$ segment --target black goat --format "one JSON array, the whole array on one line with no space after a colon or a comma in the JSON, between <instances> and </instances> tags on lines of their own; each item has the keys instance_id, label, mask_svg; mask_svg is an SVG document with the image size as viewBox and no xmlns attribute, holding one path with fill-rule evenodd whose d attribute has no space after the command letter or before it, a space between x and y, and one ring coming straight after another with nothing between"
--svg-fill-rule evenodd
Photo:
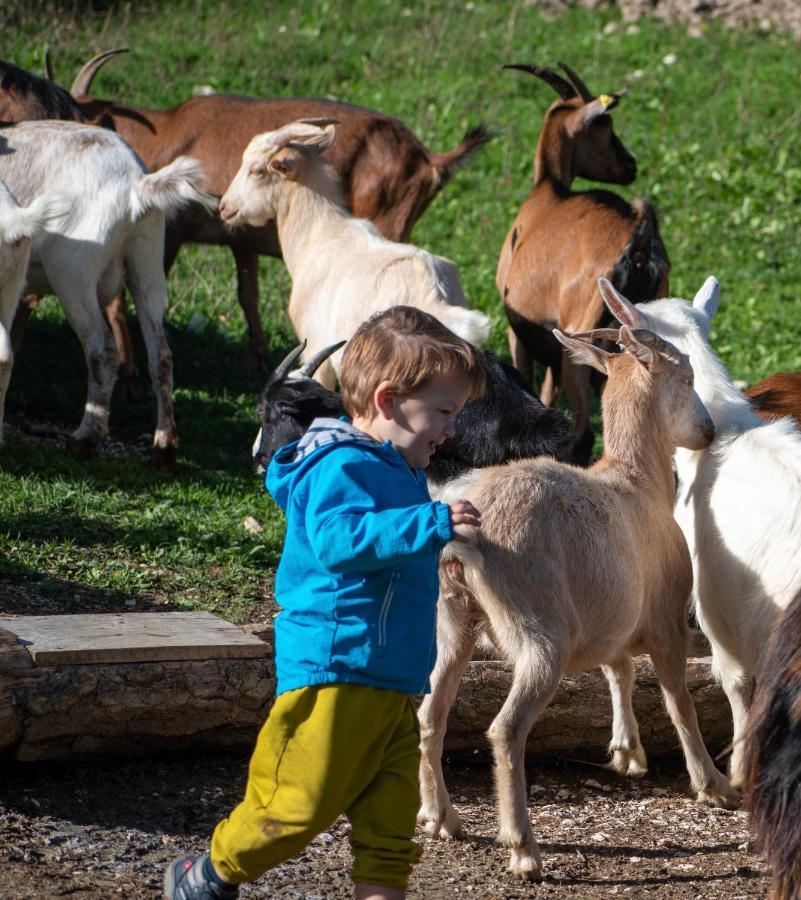
<instances>
[{"instance_id":1,"label":"black goat","mask_svg":"<svg viewBox=\"0 0 801 900\"><path fill-rule=\"evenodd\" d=\"M0 123L5 124L34 119L60 119L76 121L86 121L86 117L78 103L62 88L45 78L40 77L4 60L0 60Z\"/></svg>"},{"instance_id":2,"label":"black goat","mask_svg":"<svg viewBox=\"0 0 801 900\"><path fill-rule=\"evenodd\" d=\"M797 900L801 895L801 593L792 601L775 625L766 655L757 678L757 687L750 715L746 763L746 801L751 811L753 829L761 841L763 851L771 869L771 900Z\"/></svg>"},{"instance_id":3,"label":"black goat","mask_svg":"<svg viewBox=\"0 0 801 900\"><path fill-rule=\"evenodd\" d=\"M540 455L551 455L564 460L568 458L571 445L570 425L563 413L544 407L517 371L486 351L481 351L487 375L485 396L467 403L456 419L456 435L443 443L431 459L425 474L432 485L440 485L473 468L481 468L517 459ZM280 446L300 438L316 417L338 417L345 413L340 395L324 388L311 377L317 367L343 344L339 343L320 352L297 373L288 374L304 348L297 347L283 360L270 377L258 403L262 426L253 448L253 456L262 472Z\"/></svg>"}]
</instances>

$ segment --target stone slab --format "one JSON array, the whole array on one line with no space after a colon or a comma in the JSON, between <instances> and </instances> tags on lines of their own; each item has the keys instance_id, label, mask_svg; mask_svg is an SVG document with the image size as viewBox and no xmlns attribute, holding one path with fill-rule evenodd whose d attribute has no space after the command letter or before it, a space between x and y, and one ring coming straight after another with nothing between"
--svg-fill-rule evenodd
<instances>
[{"instance_id":1,"label":"stone slab","mask_svg":"<svg viewBox=\"0 0 801 900\"><path fill-rule=\"evenodd\" d=\"M51 616L0 617L0 627L14 633L25 647L36 665L60 665L224 659L265 658L272 649L258 638L207 612L164 612L157 613L97 614L78 614Z\"/></svg>"}]
</instances>

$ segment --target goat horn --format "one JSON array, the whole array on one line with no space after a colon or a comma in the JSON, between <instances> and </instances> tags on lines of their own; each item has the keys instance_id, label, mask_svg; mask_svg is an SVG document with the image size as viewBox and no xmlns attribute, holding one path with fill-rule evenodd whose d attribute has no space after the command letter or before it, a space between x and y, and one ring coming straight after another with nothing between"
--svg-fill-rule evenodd
<instances>
[{"instance_id":1,"label":"goat horn","mask_svg":"<svg viewBox=\"0 0 801 900\"><path fill-rule=\"evenodd\" d=\"M585 103L594 99L594 95L573 69L565 63L558 61L557 63L566 74L581 98Z\"/></svg>"},{"instance_id":2,"label":"goat horn","mask_svg":"<svg viewBox=\"0 0 801 900\"><path fill-rule=\"evenodd\" d=\"M549 84L561 96L563 100L568 100L576 96L576 89L568 82L555 72L549 69L529 64L505 64L502 68L511 69L516 69L534 75Z\"/></svg>"},{"instance_id":3,"label":"goat horn","mask_svg":"<svg viewBox=\"0 0 801 900\"><path fill-rule=\"evenodd\" d=\"M45 76L50 82L54 81L54 75L50 50L46 48L44 55L44 68Z\"/></svg>"},{"instance_id":4,"label":"goat horn","mask_svg":"<svg viewBox=\"0 0 801 900\"><path fill-rule=\"evenodd\" d=\"M602 340L609 340L617 343L619 339L619 329L611 328L599 328L588 331L570 334L571 337L587 341Z\"/></svg>"},{"instance_id":5,"label":"goat horn","mask_svg":"<svg viewBox=\"0 0 801 900\"><path fill-rule=\"evenodd\" d=\"M268 384L272 384L279 381L283 381L302 353L306 345L305 339L301 344L296 347L288 354L285 357L272 373Z\"/></svg>"},{"instance_id":6,"label":"goat horn","mask_svg":"<svg viewBox=\"0 0 801 900\"><path fill-rule=\"evenodd\" d=\"M312 377L321 364L346 343L346 339L322 349L304 365L301 370L302 374L308 377Z\"/></svg>"},{"instance_id":7,"label":"goat horn","mask_svg":"<svg viewBox=\"0 0 801 900\"><path fill-rule=\"evenodd\" d=\"M106 61L117 55L124 53L129 52L129 48L118 48L100 53L84 64L76 76L70 89L70 94L74 97L83 96L89 94L91 83L95 75Z\"/></svg>"},{"instance_id":8,"label":"goat horn","mask_svg":"<svg viewBox=\"0 0 801 900\"><path fill-rule=\"evenodd\" d=\"M322 128L328 125L340 125L342 121L337 119L324 117L314 117L297 120L304 124L314 125Z\"/></svg>"}]
</instances>

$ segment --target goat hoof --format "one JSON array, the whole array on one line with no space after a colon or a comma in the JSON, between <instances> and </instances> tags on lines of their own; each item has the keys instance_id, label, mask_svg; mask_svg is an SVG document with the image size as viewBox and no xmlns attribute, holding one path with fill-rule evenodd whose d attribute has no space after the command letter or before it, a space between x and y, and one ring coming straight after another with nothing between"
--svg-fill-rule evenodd
<instances>
[{"instance_id":1,"label":"goat hoof","mask_svg":"<svg viewBox=\"0 0 801 900\"><path fill-rule=\"evenodd\" d=\"M540 853L536 843L532 846L511 849L508 871L513 874L525 880L533 881L542 879L542 866Z\"/></svg>"},{"instance_id":2,"label":"goat hoof","mask_svg":"<svg viewBox=\"0 0 801 900\"><path fill-rule=\"evenodd\" d=\"M150 461L151 467L157 470L164 470L176 475L179 470L176 454L176 450L175 446L162 447L154 446L151 451Z\"/></svg>"},{"instance_id":3,"label":"goat hoof","mask_svg":"<svg viewBox=\"0 0 801 900\"><path fill-rule=\"evenodd\" d=\"M741 801L741 794L731 786L726 778L721 774L720 780L697 792L697 801L704 805L716 808L735 809L739 808Z\"/></svg>"},{"instance_id":4,"label":"goat hoof","mask_svg":"<svg viewBox=\"0 0 801 900\"><path fill-rule=\"evenodd\" d=\"M612 757L605 767L610 770L615 772L620 775L635 778L641 778L648 772L647 760L643 749L641 746L633 750L615 749L612 754Z\"/></svg>"},{"instance_id":5,"label":"goat hoof","mask_svg":"<svg viewBox=\"0 0 801 900\"><path fill-rule=\"evenodd\" d=\"M67 451L82 460L86 460L97 456L98 452L97 443L87 438L76 438L72 436L67 438L66 445Z\"/></svg>"},{"instance_id":6,"label":"goat hoof","mask_svg":"<svg viewBox=\"0 0 801 900\"><path fill-rule=\"evenodd\" d=\"M451 807L442 814L431 813L421 809L417 818L424 832L431 837L445 840L460 839L463 835L463 827L458 813Z\"/></svg>"}]
</instances>

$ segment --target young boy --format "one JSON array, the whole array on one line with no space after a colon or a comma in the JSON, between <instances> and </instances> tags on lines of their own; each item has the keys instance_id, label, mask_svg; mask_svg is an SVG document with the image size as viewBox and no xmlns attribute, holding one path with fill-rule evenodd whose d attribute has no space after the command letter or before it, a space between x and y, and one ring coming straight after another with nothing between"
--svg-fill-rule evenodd
<instances>
[{"instance_id":1,"label":"young boy","mask_svg":"<svg viewBox=\"0 0 801 900\"><path fill-rule=\"evenodd\" d=\"M296 854L343 813L350 817L355 895L358 900L400 900L420 848L412 841L418 804L419 732L410 696L426 692L436 655L435 630L439 552L450 539L472 542L481 517L469 502L432 503L422 471L439 444L454 434L454 418L468 399L482 395L484 370L475 350L429 314L399 305L372 317L360 327L346 348L341 367L341 395L352 420L316 419L301 440L278 450L265 479L269 491L286 512L286 538L276 577L276 596L282 609L275 622L277 698L260 734L250 764L244 800L214 830L210 855L180 857L167 866L164 895L169 900L207 900L236 897L239 883L252 880Z\"/></svg>"}]
</instances>

